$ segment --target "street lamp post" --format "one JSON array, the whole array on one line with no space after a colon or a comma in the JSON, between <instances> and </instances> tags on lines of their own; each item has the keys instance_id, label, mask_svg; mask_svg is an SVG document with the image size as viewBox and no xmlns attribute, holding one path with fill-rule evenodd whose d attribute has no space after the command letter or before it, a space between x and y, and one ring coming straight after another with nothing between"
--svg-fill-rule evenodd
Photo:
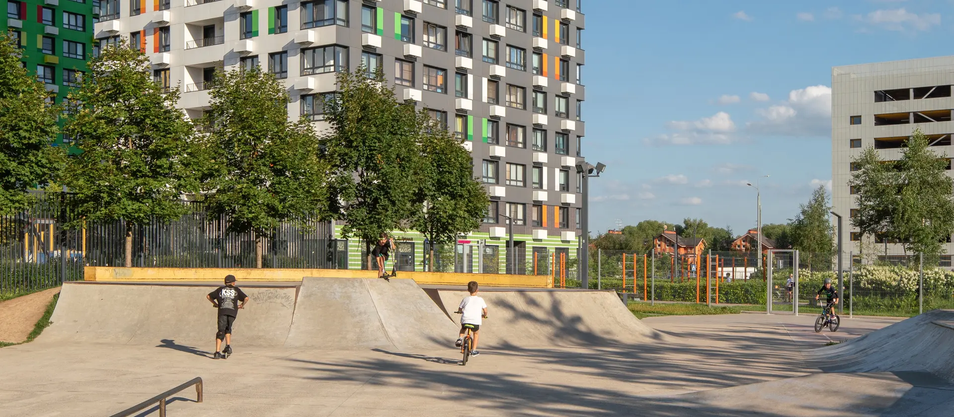
<instances>
[{"instance_id":1,"label":"street lamp post","mask_svg":"<svg viewBox=\"0 0 954 417\"><path fill-rule=\"evenodd\" d=\"M838 222L837 227L837 237L838 253L837 257L838 279L838 290L842 296L841 301L838 306L838 312L843 314L844 296L842 256L843 245L842 234L842 216L832 211L829 212L836 217Z\"/></svg>"},{"instance_id":2,"label":"street lamp post","mask_svg":"<svg viewBox=\"0 0 954 417\"><path fill-rule=\"evenodd\" d=\"M599 163L594 166L584 161L582 161L576 165L577 171L581 174L582 186L581 228L582 238L582 245L579 258L581 287L585 289L589 289L588 278L588 247L589 243L588 224L588 178L593 177L599 177L606 167L605 164Z\"/></svg>"},{"instance_id":3,"label":"street lamp post","mask_svg":"<svg viewBox=\"0 0 954 417\"><path fill-rule=\"evenodd\" d=\"M508 222L509 245L508 252L508 257L510 261L511 268L509 273L515 275L517 270L516 261L514 242L513 227L513 220L510 216L503 214L498 214L498 216L506 218ZM480 257L484 254L479 254Z\"/></svg>"},{"instance_id":4,"label":"street lamp post","mask_svg":"<svg viewBox=\"0 0 954 417\"><path fill-rule=\"evenodd\" d=\"M760 271L762 270L762 241L761 218L761 210L760 193L759 182L760 178L767 178L770 176L768 174L757 179L755 186L751 182L747 183L748 186L753 187L757 190L757 270Z\"/></svg>"}]
</instances>

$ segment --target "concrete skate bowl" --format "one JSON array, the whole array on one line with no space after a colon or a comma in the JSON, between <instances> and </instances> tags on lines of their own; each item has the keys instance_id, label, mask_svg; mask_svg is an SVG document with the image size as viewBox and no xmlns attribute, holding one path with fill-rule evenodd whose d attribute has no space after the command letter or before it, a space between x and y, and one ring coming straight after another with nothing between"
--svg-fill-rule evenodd
<instances>
[{"instance_id":1,"label":"concrete skate bowl","mask_svg":"<svg viewBox=\"0 0 954 417\"><path fill-rule=\"evenodd\" d=\"M954 346L954 310L935 310L894 324L844 343L806 351L802 353L809 362L827 372L858 373L891 372L925 372L933 374L949 382L954 384L954 351L949 347Z\"/></svg>"},{"instance_id":2,"label":"concrete skate bowl","mask_svg":"<svg viewBox=\"0 0 954 417\"><path fill-rule=\"evenodd\" d=\"M484 320L480 330L480 346L504 349L534 348L551 346L570 347L588 347L629 345L663 340L664 336L641 322L627 309L613 292L597 291L497 290L485 290L478 293L488 305L489 318ZM428 293L459 329L460 315L454 313L467 292L458 290L426 289Z\"/></svg>"}]
</instances>

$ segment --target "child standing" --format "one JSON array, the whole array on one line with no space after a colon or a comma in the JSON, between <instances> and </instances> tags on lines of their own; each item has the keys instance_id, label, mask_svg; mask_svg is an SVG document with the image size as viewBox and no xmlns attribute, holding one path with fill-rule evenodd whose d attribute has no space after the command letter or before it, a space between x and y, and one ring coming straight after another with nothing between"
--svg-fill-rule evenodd
<instances>
[{"instance_id":1,"label":"child standing","mask_svg":"<svg viewBox=\"0 0 954 417\"><path fill-rule=\"evenodd\" d=\"M243 309L249 298L241 289L236 286L236 278L232 274L225 276L225 285L216 289L207 295L207 299L212 302L213 306L218 308L218 330L216 336L216 347L213 359L226 359L232 352L230 345L230 341L232 329L232 325L237 315L237 309ZM225 349L219 353L223 338L226 343Z\"/></svg>"},{"instance_id":2,"label":"child standing","mask_svg":"<svg viewBox=\"0 0 954 417\"><path fill-rule=\"evenodd\" d=\"M469 296L463 298L459 306L458 313L462 313L460 334L455 344L456 348L462 346L465 329L464 325L468 324L473 325L473 343L471 355L475 356L479 355L477 348L479 332L479 328L482 323L482 318L487 318L488 313L486 303L481 297L477 296L478 290L478 283L472 280L468 285Z\"/></svg>"}]
</instances>

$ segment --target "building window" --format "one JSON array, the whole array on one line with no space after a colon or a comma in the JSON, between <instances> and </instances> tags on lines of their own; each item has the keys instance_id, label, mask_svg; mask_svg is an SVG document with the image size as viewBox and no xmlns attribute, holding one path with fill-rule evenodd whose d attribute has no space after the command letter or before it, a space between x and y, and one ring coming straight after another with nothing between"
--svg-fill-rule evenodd
<instances>
[{"instance_id":1,"label":"building window","mask_svg":"<svg viewBox=\"0 0 954 417\"><path fill-rule=\"evenodd\" d=\"M533 189L543 189L543 167L532 167L531 172L531 184Z\"/></svg>"},{"instance_id":2,"label":"building window","mask_svg":"<svg viewBox=\"0 0 954 417\"><path fill-rule=\"evenodd\" d=\"M543 23L543 19L542 15L534 14L532 16L532 36L538 37L542 37Z\"/></svg>"},{"instance_id":3,"label":"building window","mask_svg":"<svg viewBox=\"0 0 954 417\"><path fill-rule=\"evenodd\" d=\"M559 65L559 80L564 82L568 82L569 78L569 61L560 58Z\"/></svg>"},{"instance_id":4,"label":"building window","mask_svg":"<svg viewBox=\"0 0 954 417\"><path fill-rule=\"evenodd\" d=\"M382 55L368 52L362 52L361 59L361 66L366 69L366 74L368 78L375 78L376 72L383 71L383 60Z\"/></svg>"},{"instance_id":5,"label":"building window","mask_svg":"<svg viewBox=\"0 0 954 417\"><path fill-rule=\"evenodd\" d=\"M507 172L506 185L510 186L525 187L525 165L508 163L506 164Z\"/></svg>"},{"instance_id":6,"label":"building window","mask_svg":"<svg viewBox=\"0 0 954 417\"><path fill-rule=\"evenodd\" d=\"M582 71L583 65L581 64L577 64L576 66L577 70L576 75L576 84L581 85L582 85Z\"/></svg>"},{"instance_id":7,"label":"building window","mask_svg":"<svg viewBox=\"0 0 954 417\"><path fill-rule=\"evenodd\" d=\"M84 32L85 30L85 17L84 15L67 12L63 12L63 27L67 29Z\"/></svg>"},{"instance_id":8,"label":"building window","mask_svg":"<svg viewBox=\"0 0 954 417\"><path fill-rule=\"evenodd\" d=\"M559 191L569 191L569 170L559 170Z\"/></svg>"},{"instance_id":9,"label":"building window","mask_svg":"<svg viewBox=\"0 0 954 417\"><path fill-rule=\"evenodd\" d=\"M440 93L446 93L446 70L427 66L424 66L425 71L423 79L423 86L424 90Z\"/></svg>"},{"instance_id":10,"label":"building window","mask_svg":"<svg viewBox=\"0 0 954 417\"><path fill-rule=\"evenodd\" d=\"M568 155L568 144L569 140L568 139L568 135L564 133L556 133L555 138L555 150L556 154L563 155Z\"/></svg>"},{"instance_id":11,"label":"building window","mask_svg":"<svg viewBox=\"0 0 954 417\"><path fill-rule=\"evenodd\" d=\"M141 14L142 13L140 0L130 0L130 16L136 16Z\"/></svg>"},{"instance_id":12,"label":"building window","mask_svg":"<svg viewBox=\"0 0 954 417\"><path fill-rule=\"evenodd\" d=\"M424 33L424 46L434 49L444 51L446 50L446 37L447 29L444 27L425 22Z\"/></svg>"},{"instance_id":13,"label":"building window","mask_svg":"<svg viewBox=\"0 0 954 417\"><path fill-rule=\"evenodd\" d=\"M532 111L535 113L546 114L546 93L539 91L532 91Z\"/></svg>"},{"instance_id":14,"label":"building window","mask_svg":"<svg viewBox=\"0 0 954 417\"><path fill-rule=\"evenodd\" d=\"M18 30L11 29L9 32L10 40L10 41L14 46L19 48L22 47L22 33Z\"/></svg>"},{"instance_id":15,"label":"building window","mask_svg":"<svg viewBox=\"0 0 954 417\"><path fill-rule=\"evenodd\" d=\"M849 214L851 219L853 219L857 218L860 212L859 209L850 209L850 210Z\"/></svg>"},{"instance_id":16,"label":"building window","mask_svg":"<svg viewBox=\"0 0 954 417\"><path fill-rule=\"evenodd\" d=\"M579 229L581 228L581 209L576 207L575 212L575 218L576 228Z\"/></svg>"},{"instance_id":17,"label":"building window","mask_svg":"<svg viewBox=\"0 0 954 417\"><path fill-rule=\"evenodd\" d=\"M8 18L11 19L23 20L26 18L21 13L21 2L14 0L9 0L7 8Z\"/></svg>"},{"instance_id":18,"label":"building window","mask_svg":"<svg viewBox=\"0 0 954 417\"><path fill-rule=\"evenodd\" d=\"M401 16L401 41L409 43L414 43L414 19L405 16Z\"/></svg>"},{"instance_id":19,"label":"building window","mask_svg":"<svg viewBox=\"0 0 954 417\"><path fill-rule=\"evenodd\" d=\"M466 139L466 135L467 117L466 115L455 115L455 126L454 135L457 140L462 140Z\"/></svg>"},{"instance_id":20,"label":"building window","mask_svg":"<svg viewBox=\"0 0 954 417\"><path fill-rule=\"evenodd\" d=\"M485 215L483 219L483 223L493 224L497 224L498 214L498 202L494 201L489 203L488 208L485 213Z\"/></svg>"},{"instance_id":21,"label":"building window","mask_svg":"<svg viewBox=\"0 0 954 417\"><path fill-rule=\"evenodd\" d=\"M507 146L519 148L526 148L525 137L525 127L511 124L507 124Z\"/></svg>"},{"instance_id":22,"label":"building window","mask_svg":"<svg viewBox=\"0 0 954 417\"><path fill-rule=\"evenodd\" d=\"M492 120L487 120L487 130L486 134L487 136L488 144L495 145L499 143L499 122Z\"/></svg>"},{"instance_id":23,"label":"building window","mask_svg":"<svg viewBox=\"0 0 954 417\"><path fill-rule=\"evenodd\" d=\"M440 128L445 129L448 127L447 121L447 112L445 111L435 110L431 109L427 109L427 112L431 119L438 124Z\"/></svg>"},{"instance_id":24,"label":"building window","mask_svg":"<svg viewBox=\"0 0 954 417\"><path fill-rule=\"evenodd\" d=\"M860 241L861 239L861 234L858 232L852 232L851 231L850 236L851 241Z\"/></svg>"},{"instance_id":25,"label":"building window","mask_svg":"<svg viewBox=\"0 0 954 417\"><path fill-rule=\"evenodd\" d=\"M582 157L582 137L578 136L576 136L576 156L578 157Z\"/></svg>"},{"instance_id":26,"label":"building window","mask_svg":"<svg viewBox=\"0 0 954 417\"><path fill-rule=\"evenodd\" d=\"M63 84L67 86L78 87L82 77L82 72L77 70L69 69L63 69Z\"/></svg>"},{"instance_id":27,"label":"building window","mask_svg":"<svg viewBox=\"0 0 954 417\"><path fill-rule=\"evenodd\" d=\"M498 60L498 54L497 50L498 44L496 41L489 40L487 39L483 39L482 60L487 63L493 64L497 64Z\"/></svg>"},{"instance_id":28,"label":"building window","mask_svg":"<svg viewBox=\"0 0 954 417\"><path fill-rule=\"evenodd\" d=\"M468 84L467 79L468 75L465 73L455 73L455 97L462 98L469 98Z\"/></svg>"},{"instance_id":29,"label":"building window","mask_svg":"<svg viewBox=\"0 0 954 417\"><path fill-rule=\"evenodd\" d=\"M569 98L567 97L555 96L555 116L562 118L568 118L568 108Z\"/></svg>"},{"instance_id":30,"label":"building window","mask_svg":"<svg viewBox=\"0 0 954 417\"><path fill-rule=\"evenodd\" d=\"M130 49L137 50L144 53L145 51L142 45L142 33L138 31L136 32L131 32L129 38L130 40L129 45Z\"/></svg>"},{"instance_id":31,"label":"building window","mask_svg":"<svg viewBox=\"0 0 954 417\"><path fill-rule=\"evenodd\" d=\"M377 30L376 11L376 7L362 6L361 13L361 26L362 32L375 34Z\"/></svg>"},{"instance_id":32,"label":"building window","mask_svg":"<svg viewBox=\"0 0 954 417\"><path fill-rule=\"evenodd\" d=\"M854 172L855 171L859 171L860 169L860 164L859 164L855 162L851 162L850 165L850 171Z\"/></svg>"},{"instance_id":33,"label":"building window","mask_svg":"<svg viewBox=\"0 0 954 417\"><path fill-rule=\"evenodd\" d=\"M248 57L244 57L240 58L240 70L246 71L259 70L259 56L250 56Z\"/></svg>"},{"instance_id":34,"label":"building window","mask_svg":"<svg viewBox=\"0 0 954 417\"><path fill-rule=\"evenodd\" d=\"M506 210L509 216L512 220L512 224L520 226L525 225L525 219L526 205L517 203L506 203Z\"/></svg>"},{"instance_id":35,"label":"building window","mask_svg":"<svg viewBox=\"0 0 954 417\"><path fill-rule=\"evenodd\" d=\"M561 229L569 229L569 213L570 207L558 207L559 215L559 223L558 227Z\"/></svg>"},{"instance_id":36,"label":"building window","mask_svg":"<svg viewBox=\"0 0 954 417\"><path fill-rule=\"evenodd\" d=\"M55 26L54 14L54 10L52 8L40 7L41 15L41 22L45 25Z\"/></svg>"},{"instance_id":37,"label":"building window","mask_svg":"<svg viewBox=\"0 0 954 417\"><path fill-rule=\"evenodd\" d=\"M506 26L510 29L516 30L522 32L526 32L525 25L526 13L524 10L518 9L507 5L507 13Z\"/></svg>"},{"instance_id":38,"label":"building window","mask_svg":"<svg viewBox=\"0 0 954 417\"><path fill-rule=\"evenodd\" d=\"M576 110L575 117L577 121L581 121L582 119L582 103L584 103L580 100L576 100Z\"/></svg>"},{"instance_id":39,"label":"building window","mask_svg":"<svg viewBox=\"0 0 954 417\"><path fill-rule=\"evenodd\" d=\"M395 84L401 85L409 87L414 87L414 63L397 59L395 61Z\"/></svg>"},{"instance_id":40,"label":"building window","mask_svg":"<svg viewBox=\"0 0 954 417\"><path fill-rule=\"evenodd\" d=\"M55 71L54 67L43 65L37 65L37 76L40 81L46 84L55 84Z\"/></svg>"},{"instance_id":41,"label":"building window","mask_svg":"<svg viewBox=\"0 0 954 417\"><path fill-rule=\"evenodd\" d=\"M86 59L85 54L85 44L83 43L64 40L63 43L63 57L84 60Z\"/></svg>"},{"instance_id":42,"label":"building window","mask_svg":"<svg viewBox=\"0 0 954 417\"><path fill-rule=\"evenodd\" d=\"M509 107L520 109L525 109L525 88L513 85L507 84L507 95L506 99L508 108Z\"/></svg>"},{"instance_id":43,"label":"building window","mask_svg":"<svg viewBox=\"0 0 954 417\"><path fill-rule=\"evenodd\" d=\"M446 9L446 0L423 0L426 4L430 5L444 9Z\"/></svg>"},{"instance_id":44,"label":"building window","mask_svg":"<svg viewBox=\"0 0 954 417\"><path fill-rule=\"evenodd\" d=\"M582 45L581 41L582 37L583 29L577 27L576 32L576 48L581 49L582 49Z\"/></svg>"},{"instance_id":45,"label":"building window","mask_svg":"<svg viewBox=\"0 0 954 417\"><path fill-rule=\"evenodd\" d=\"M554 0L556 6L564 8L568 8L569 6L568 7L569 0Z\"/></svg>"},{"instance_id":46,"label":"building window","mask_svg":"<svg viewBox=\"0 0 954 417\"><path fill-rule=\"evenodd\" d=\"M569 25L561 22L559 25L559 44L564 45L569 45Z\"/></svg>"},{"instance_id":47,"label":"building window","mask_svg":"<svg viewBox=\"0 0 954 417\"><path fill-rule=\"evenodd\" d=\"M120 12L120 0L100 0L101 12L99 18L99 22L110 20L118 19Z\"/></svg>"},{"instance_id":48,"label":"building window","mask_svg":"<svg viewBox=\"0 0 954 417\"><path fill-rule=\"evenodd\" d=\"M158 70L153 70L153 80L159 87L163 93L169 92L171 87L170 70L168 69L162 69Z\"/></svg>"},{"instance_id":49,"label":"building window","mask_svg":"<svg viewBox=\"0 0 954 417\"><path fill-rule=\"evenodd\" d=\"M276 6L275 9L273 26L274 24L274 33L286 33L288 30L288 6Z\"/></svg>"},{"instance_id":50,"label":"building window","mask_svg":"<svg viewBox=\"0 0 954 417\"><path fill-rule=\"evenodd\" d=\"M851 139L850 142L850 148L861 148L861 139Z\"/></svg>"},{"instance_id":51,"label":"building window","mask_svg":"<svg viewBox=\"0 0 954 417\"><path fill-rule=\"evenodd\" d=\"M472 6L473 8L472 0L455 0L455 9L456 13L468 16L472 16Z\"/></svg>"},{"instance_id":52,"label":"building window","mask_svg":"<svg viewBox=\"0 0 954 417\"><path fill-rule=\"evenodd\" d=\"M542 227L543 207L542 205L532 205L531 216L531 227Z\"/></svg>"},{"instance_id":53,"label":"building window","mask_svg":"<svg viewBox=\"0 0 954 417\"><path fill-rule=\"evenodd\" d=\"M499 85L498 81L492 80L487 80L487 90L485 95L489 104L495 105L499 103Z\"/></svg>"},{"instance_id":54,"label":"building window","mask_svg":"<svg viewBox=\"0 0 954 417\"><path fill-rule=\"evenodd\" d=\"M329 107L329 104L333 102L336 98L336 93L325 93L321 94L301 95L301 117L314 121L324 120L325 114Z\"/></svg>"},{"instance_id":55,"label":"building window","mask_svg":"<svg viewBox=\"0 0 954 417\"><path fill-rule=\"evenodd\" d=\"M498 24L499 10L499 3L495 0L482 0L483 2L482 20L489 23L494 24Z\"/></svg>"},{"instance_id":56,"label":"building window","mask_svg":"<svg viewBox=\"0 0 954 417\"><path fill-rule=\"evenodd\" d=\"M546 141L546 137L547 133L546 130L540 129L533 129L532 134L532 151L546 152L547 148Z\"/></svg>"},{"instance_id":57,"label":"building window","mask_svg":"<svg viewBox=\"0 0 954 417\"><path fill-rule=\"evenodd\" d=\"M315 1L305 2L301 3L301 11L302 29L333 25L348 26L348 0L317 0Z\"/></svg>"},{"instance_id":58,"label":"building window","mask_svg":"<svg viewBox=\"0 0 954 417\"><path fill-rule=\"evenodd\" d=\"M288 75L288 68L287 61L288 55L287 51L281 51L283 52L269 54L269 66L268 68L270 73L275 75L276 79L285 79Z\"/></svg>"},{"instance_id":59,"label":"building window","mask_svg":"<svg viewBox=\"0 0 954 417\"><path fill-rule=\"evenodd\" d=\"M335 72L343 72L348 70L348 48L334 45L315 48L302 49L301 58L301 75L308 75Z\"/></svg>"},{"instance_id":60,"label":"building window","mask_svg":"<svg viewBox=\"0 0 954 417\"><path fill-rule=\"evenodd\" d=\"M850 124L853 125L860 125L862 122L861 116L851 116L850 119Z\"/></svg>"},{"instance_id":61,"label":"building window","mask_svg":"<svg viewBox=\"0 0 954 417\"><path fill-rule=\"evenodd\" d=\"M483 183L490 184L498 184L498 161L482 160L482 179Z\"/></svg>"},{"instance_id":62,"label":"building window","mask_svg":"<svg viewBox=\"0 0 954 417\"><path fill-rule=\"evenodd\" d=\"M171 48L171 36L170 27L167 26L159 28L159 32L160 52L169 52Z\"/></svg>"},{"instance_id":63,"label":"building window","mask_svg":"<svg viewBox=\"0 0 954 417\"><path fill-rule=\"evenodd\" d=\"M455 35L455 53L457 56L472 57L472 36L467 33L458 31Z\"/></svg>"},{"instance_id":64,"label":"building window","mask_svg":"<svg viewBox=\"0 0 954 417\"><path fill-rule=\"evenodd\" d=\"M576 192L581 194L582 190L582 174L583 173L579 172L576 175L577 179L576 184Z\"/></svg>"},{"instance_id":65,"label":"building window","mask_svg":"<svg viewBox=\"0 0 954 417\"><path fill-rule=\"evenodd\" d=\"M855 195L857 194L857 190L856 186L850 186L849 189L851 195Z\"/></svg>"},{"instance_id":66,"label":"building window","mask_svg":"<svg viewBox=\"0 0 954 417\"><path fill-rule=\"evenodd\" d=\"M532 68L531 72L535 75L542 75L542 65L543 59L542 54L535 52L532 55Z\"/></svg>"},{"instance_id":67,"label":"building window","mask_svg":"<svg viewBox=\"0 0 954 417\"><path fill-rule=\"evenodd\" d=\"M509 68L516 69L521 71L525 71L526 59L525 55L526 51L524 49L515 47L508 45L507 48L507 59L506 66Z\"/></svg>"},{"instance_id":68,"label":"building window","mask_svg":"<svg viewBox=\"0 0 954 417\"><path fill-rule=\"evenodd\" d=\"M51 37L42 36L41 53L48 55L55 55L55 39Z\"/></svg>"},{"instance_id":69,"label":"building window","mask_svg":"<svg viewBox=\"0 0 954 417\"><path fill-rule=\"evenodd\" d=\"M169 10L171 6L171 0L159 0L159 10Z\"/></svg>"},{"instance_id":70,"label":"building window","mask_svg":"<svg viewBox=\"0 0 954 417\"><path fill-rule=\"evenodd\" d=\"M240 39L252 38L254 30L253 23L253 12L245 12L240 14Z\"/></svg>"}]
</instances>

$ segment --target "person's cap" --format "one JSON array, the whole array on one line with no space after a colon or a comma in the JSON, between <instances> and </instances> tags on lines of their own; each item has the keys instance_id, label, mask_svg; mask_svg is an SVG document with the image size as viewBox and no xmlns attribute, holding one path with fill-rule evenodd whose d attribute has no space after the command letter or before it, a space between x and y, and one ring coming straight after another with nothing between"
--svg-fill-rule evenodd
<instances>
[{"instance_id":1,"label":"person's cap","mask_svg":"<svg viewBox=\"0 0 954 417\"><path fill-rule=\"evenodd\" d=\"M225 277L225 282L227 283L236 282L236 280L235 276L230 274Z\"/></svg>"}]
</instances>

